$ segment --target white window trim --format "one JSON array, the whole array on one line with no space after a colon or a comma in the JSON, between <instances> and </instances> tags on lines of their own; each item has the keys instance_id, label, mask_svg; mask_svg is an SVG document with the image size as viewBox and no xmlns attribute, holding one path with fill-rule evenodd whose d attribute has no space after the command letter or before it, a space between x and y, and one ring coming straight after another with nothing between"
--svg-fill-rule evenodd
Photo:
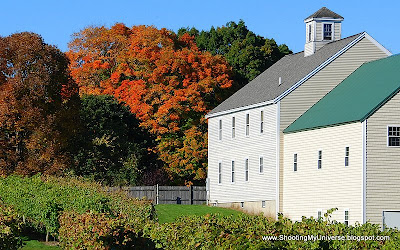
<instances>
[{"instance_id":1,"label":"white window trim","mask_svg":"<svg viewBox=\"0 0 400 250\"><path fill-rule=\"evenodd\" d=\"M321 22L322 27L321 28L322 31L321 36L321 40L324 41L335 41L335 32L334 34L335 27L334 22ZM333 39L329 40L325 40L324 37L324 24L331 24L331 38Z\"/></svg>"},{"instance_id":2,"label":"white window trim","mask_svg":"<svg viewBox=\"0 0 400 250\"><path fill-rule=\"evenodd\" d=\"M386 132L386 139L387 141L386 146L389 148L400 148L400 146L389 146L389 137L388 133L389 131L389 127L400 127L400 125L387 125Z\"/></svg>"},{"instance_id":3,"label":"white window trim","mask_svg":"<svg viewBox=\"0 0 400 250\"><path fill-rule=\"evenodd\" d=\"M312 25L313 29L313 37L312 41L316 41L317 37L317 30L316 32L317 28L317 23L316 21L312 21L313 27ZM315 43L314 45L314 51L315 49Z\"/></svg>"},{"instance_id":4,"label":"white window trim","mask_svg":"<svg viewBox=\"0 0 400 250\"><path fill-rule=\"evenodd\" d=\"M218 161L218 179L217 177L218 181L218 185L222 185L223 166L222 161ZM221 171L219 171L219 167L221 163ZM221 179L220 177L221 175Z\"/></svg>"},{"instance_id":5,"label":"white window trim","mask_svg":"<svg viewBox=\"0 0 400 250\"><path fill-rule=\"evenodd\" d=\"M322 166L323 160L322 162L323 158L323 150L322 149L318 149L317 152L317 168L318 170L322 170ZM319 168L318 164L320 159L319 158L319 151L321 151L321 168Z\"/></svg>"},{"instance_id":6,"label":"white window trim","mask_svg":"<svg viewBox=\"0 0 400 250\"><path fill-rule=\"evenodd\" d=\"M246 157L244 161L244 179L245 183L248 183L250 179L250 164L249 157ZM248 177L246 181L246 178L246 160L248 164L247 167L247 172L248 176L247 177Z\"/></svg>"},{"instance_id":7,"label":"white window trim","mask_svg":"<svg viewBox=\"0 0 400 250\"><path fill-rule=\"evenodd\" d=\"M245 128L244 126L245 132L244 130L245 134L245 137L249 137L250 135L250 114L251 113L247 112L245 114ZM249 118L249 124L248 122L249 126L249 130L247 135L247 115Z\"/></svg>"},{"instance_id":8,"label":"white window trim","mask_svg":"<svg viewBox=\"0 0 400 250\"><path fill-rule=\"evenodd\" d=\"M258 173L261 175L263 175L265 171L264 156L262 155L259 156L258 165ZM260 171L260 161L261 157L263 160L263 172Z\"/></svg>"},{"instance_id":9,"label":"white window trim","mask_svg":"<svg viewBox=\"0 0 400 250\"><path fill-rule=\"evenodd\" d=\"M294 152L293 155L292 170L292 172L298 172L298 163L299 159L298 158L299 154L296 152ZM296 171L294 171L294 162L295 164L294 159L294 155L296 154L297 155L296 162L297 166L296 164Z\"/></svg>"}]
</instances>

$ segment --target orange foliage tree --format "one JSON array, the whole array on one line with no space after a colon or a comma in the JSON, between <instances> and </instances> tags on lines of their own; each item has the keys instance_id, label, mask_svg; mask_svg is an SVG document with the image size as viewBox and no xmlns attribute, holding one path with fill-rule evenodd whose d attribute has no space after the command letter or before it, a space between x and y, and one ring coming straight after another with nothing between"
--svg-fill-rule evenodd
<instances>
[{"instance_id":1,"label":"orange foliage tree","mask_svg":"<svg viewBox=\"0 0 400 250\"><path fill-rule=\"evenodd\" d=\"M156 135L158 143L156 149L161 160L165 162L166 169L175 182L198 180L204 180L206 176L207 158L207 122L204 115L219 103L223 99L224 89L232 87L231 70L224 58L220 56L214 56L207 52L200 51L194 42L193 37L184 35L179 38L172 32L166 29L160 29L150 26L134 26L130 29L123 24L117 24L109 29L105 27L89 27L74 35L73 39L69 45L70 50L67 54L71 61L70 68L72 76L79 86L81 93L100 94L111 94L127 104L131 110L141 121L141 125Z\"/></svg>"},{"instance_id":2,"label":"orange foliage tree","mask_svg":"<svg viewBox=\"0 0 400 250\"><path fill-rule=\"evenodd\" d=\"M68 60L64 53L52 46L45 44L40 36L33 33L24 32L5 37L0 37L0 174L5 175L13 173L31 175L36 173L55 174L69 166L70 162L69 152L71 148L73 137L77 129L76 122L78 118L79 102L78 88L68 73Z\"/></svg>"}]
</instances>

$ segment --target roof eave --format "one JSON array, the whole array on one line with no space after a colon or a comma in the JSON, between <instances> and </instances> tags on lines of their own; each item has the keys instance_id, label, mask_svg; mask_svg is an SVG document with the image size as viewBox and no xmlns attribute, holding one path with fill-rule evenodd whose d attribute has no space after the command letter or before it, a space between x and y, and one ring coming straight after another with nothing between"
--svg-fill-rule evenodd
<instances>
[{"instance_id":1,"label":"roof eave","mask_svg":"<svg viewBox=\"0 0 400 250\"><path fill-rule=\"evenodd\" d=\"M319 18L314 17L310 18L304 19L304 23L306 23L312 21L335 21L340 22L344 20L344 18L340 18L326 17L324 17L320 18L322 17Z\"/></svg>"},{"instance_id":2,"label":"roof eave","mask_svg":"<svg viewBox=\"0 0 400 250\"><path fill-rule=\"evenodd\" d=\"M270 101L263 102L250 105L227 110L214 113L205 115L205 117L206 119L211 118L218 116L224 115L237 112L260 107L269 105L274 104L274 100L270 100Z\"/></svg>"},{"instance_id":3,"label":"roof eave","mask_svg":"<svg viewBox=\"0 0 400 250\"><path fill-rule=\"evenodd\" d=\"M288 134L301 132L313 130L325 128L338 126L345 125L357 122L363 122L363 120L362 119L358 119L356 120L332 124L317 126L306 128L301 129L287 130L289 127L284 130L283 131L284 134Z\"/></svg>"}]
</instances>

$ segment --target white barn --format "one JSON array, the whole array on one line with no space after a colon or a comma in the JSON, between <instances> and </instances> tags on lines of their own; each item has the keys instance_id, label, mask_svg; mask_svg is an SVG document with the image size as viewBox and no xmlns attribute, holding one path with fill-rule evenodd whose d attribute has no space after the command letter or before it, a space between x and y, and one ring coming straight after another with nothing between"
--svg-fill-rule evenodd
<instances>
[{"instance_id":1,"label":"white barn","mask_svg":"<svg viewBox=\"0 0 400 250\"><path fill-rule=\"evenodd\" d=\"M279 212L284 212L284 206L285 202L284 191L287 187L284 183L284 160L285 143L282 131L287 127L365 62L386 57L391 53L365 32L360 33L346 38L341 38L342 17L326 8L322 8L304 20L306 27L306 36L305 51L285 56L214 109L207 115L209 128L208 139L208 171L209 203L216 206L238 206L250 212L263 212L267 215L275 216Z\"/></svg>"},{"instance_id":2,"label":"white barn","mask_svg":"<svg viewBox=\"0 0 400 250\"><path fill-rule=\"evenodd\" d=\"M368 221L379 225L383 220L383 212L400 211L400 93L400 55L396 55L364 64L284 130L284 172L283 211L286 216L295 220L300 220L302 216L312 216L317 217L327 210L333 208L339 208L332 215L333 219L350 224L361 223Z\"/></svg>"}]
</instances>

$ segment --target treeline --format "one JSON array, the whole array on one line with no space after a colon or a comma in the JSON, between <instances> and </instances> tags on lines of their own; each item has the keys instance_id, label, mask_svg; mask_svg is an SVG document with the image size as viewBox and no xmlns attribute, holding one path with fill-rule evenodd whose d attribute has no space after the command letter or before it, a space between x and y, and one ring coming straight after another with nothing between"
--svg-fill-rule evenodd
<instances>
[{"instance_id":1,"label":"treeline","mask_svg":"<svg viewBox=\"0 0 400 250\"><path fill-rule=\"evenodd\" d=\"M120 23L110 27L88 27L74 34L67 53L63 53L55 47L45 43L39 34L24 32L0 38L0 174L5 175L15 174L32 175L39 173L47 174L84 176L109 185L138 185L203 183L206 177L207 161L207 122L204 115L230 95L285 55L291 53L286 45L277 45L273 39L267 39L248 30L244 22L231 22L224 26L200 32L194 28L182 28L176 33L166 29L160 29L150 26L134 26L130 28Z\"/></svg>"}]
</instances>

